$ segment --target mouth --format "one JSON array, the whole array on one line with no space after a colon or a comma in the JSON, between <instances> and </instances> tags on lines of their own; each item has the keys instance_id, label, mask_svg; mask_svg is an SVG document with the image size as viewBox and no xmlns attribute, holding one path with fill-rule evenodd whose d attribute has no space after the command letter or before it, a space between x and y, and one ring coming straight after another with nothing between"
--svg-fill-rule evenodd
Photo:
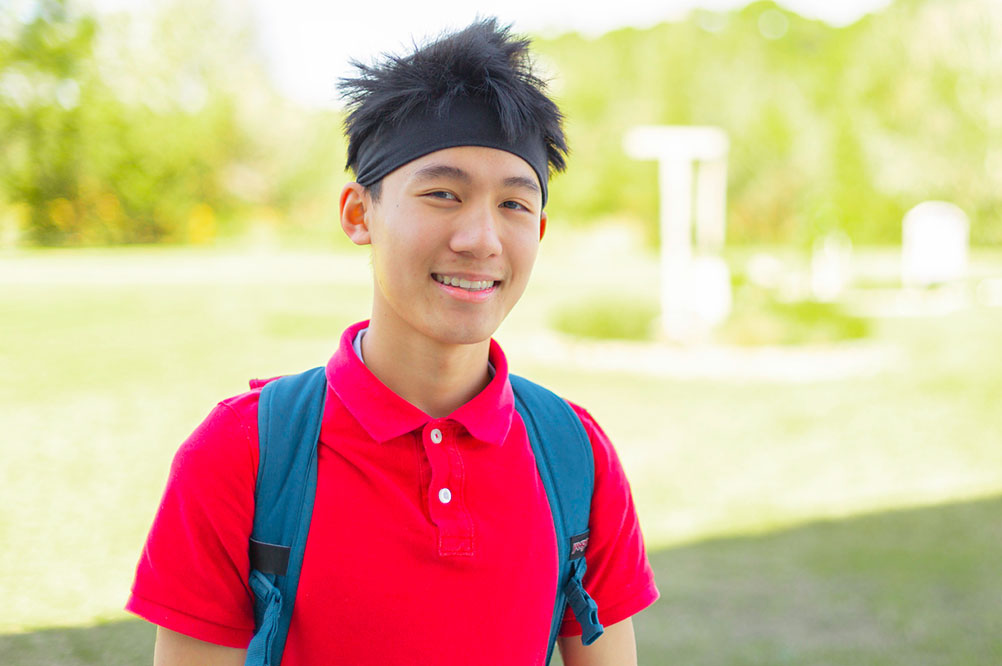
<instances>
[{"instance_id":1,"label":"mouth","mask_svg":"<svg viewBox=\"0 0 1002 666\"><path fill-rule=\"evenodd\" d=\"M443 274L433 273L432 276L436 281L444 285L462 289L473 293L487 291L500 284L500 280L471 280Z\"/></svg>"}]
</instances>

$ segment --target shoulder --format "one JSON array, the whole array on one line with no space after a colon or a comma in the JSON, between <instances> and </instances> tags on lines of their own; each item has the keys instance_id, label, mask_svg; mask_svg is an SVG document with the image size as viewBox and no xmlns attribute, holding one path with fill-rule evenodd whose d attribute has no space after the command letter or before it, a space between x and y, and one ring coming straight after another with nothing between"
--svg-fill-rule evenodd
<instances>
[{"instance_id":1,"label":"shoulder","mask_svg":"<svg viewBox=\"0 0 1002 666\"><path fill-rule=\"evenodd\" d=\"M251 389L220 401L197 427L179 449L174 460L174 468L192 466L215 469L226 466L227 472L250 472L252 481L256 480L259 457L259 408L263 388L276 380L304 376L311 370L295 375L283 375L266 379L254 379L249 382Z\"/></svg>"},{"instance_id":2,"label":"shoulder","mask_svg":"<svg viewBox=\"0 0 1002 666\"><path fill-rule=\"evenodd\" d=\"M609 437L589 411L583 407L565 399L568 404L578 417L591 443L594 456L596 474L611 472L618 476L623 476L622 468L614 446Z\"/></svg>"},{"instance_id":3,"label":"shoulder","mask_svg":"<svg viewBox=\"0 0 1002 666\"><path fill-rule=\"evenodd\" d=\"M197 477L193 481L208 475L216 475L221 469L250 473L252 479L256 477L258 450L257 410L260 392L259 388L219 401L177 450L171 469L172 478L182 475Z\"/></svg>"},{"instance_id":4,"label":"shoulder","mask_svg":"<svg viewBox=\"0 0 1002 666\"><path fill-rule=\"evenodd\" d=\"M564 399L578 417L590 438L598 436L608 440L606 435L595 419L587 409L569 400Z\"/></svg>"},{"instance_id":5,"label":"shoulder","mask_svg":"<svg viewBox=\"0 0 1002 666\"><path fill-rule=\"evenodd\" d=\"M518 387L524 395L527 388L544 389L543 393L552 393L569 406L580 422L591 444L594 455L596 472L605 467L612 461L618 469L619 465L618 459L613 446L608 436L589 411L583 407L554 392L550 388L516 375L511 375L513 389Z\"/></svg>"},{"instance_id":6,"label":"shoulder","mask_svg":"<svg viewBox=\"0 0 1002 666\"><path fill-rule=\"evenodd\" d=\"M591 538L588 548L585 582L586 589L599 606L599 618L607 626L618 623L650 605L658 596L653 577L653 572L647 560L643 539L629 481L615 448L606 433L591 414L580 405L567 401L577 415L589 437L594 455L595 482L589 519ZM562 635L581 634L581 629L576 620L568 613L561 631Z\"/></svg>"},{"instance_id":7,"label":"shoulder","mask_svg":"<svg viewBox=\"0 0 1002 666\"><path fill-rule=\"evenodd\" d=\"M237 647L245 647L253 630L252 596L247 581L249 573L248 540L252 528L257 470L257 390L220 401L177 450L172 463L167 483L138 565L128 609L158 625L206 641Z\"/></svg>"}]
</instances>

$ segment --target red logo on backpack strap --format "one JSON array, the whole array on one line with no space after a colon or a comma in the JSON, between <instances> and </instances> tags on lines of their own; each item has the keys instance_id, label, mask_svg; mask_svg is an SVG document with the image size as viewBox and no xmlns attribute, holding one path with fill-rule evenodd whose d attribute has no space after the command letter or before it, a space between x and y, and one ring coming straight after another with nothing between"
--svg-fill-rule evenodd
<instances>
[{"instance_id":1,"label":"red logo on backpack strap","mask_svg":"<svg viewBox=\"0 0 1002 666\"><path fill-rule=\"evenodd\" d=\"M584 557L589 541L589 536L590 532L588 531L581 534L570 537L570 549L568 559L572 560Z\"/></svg>"}]
</instances>

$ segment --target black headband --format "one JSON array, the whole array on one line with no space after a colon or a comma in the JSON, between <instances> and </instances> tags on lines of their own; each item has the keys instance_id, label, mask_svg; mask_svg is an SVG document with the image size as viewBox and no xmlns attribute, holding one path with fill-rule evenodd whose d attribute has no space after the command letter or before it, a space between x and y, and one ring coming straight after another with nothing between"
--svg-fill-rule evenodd
<instances>
[{"instance_id":1,"label":"black headband","mask_svg":"<svg viewBox=\"0 0 1002 666\"><path fill-rule=\"evenodd\" d=\"M543 206L547 200L548 161L546 147L541 135L537 133L508 138L503 131L496 111L485 101L468 97L457 97L451 104L445 113L440 114L424 109L411 114L400 124L384 125L377 134L364 140L358 149L355 166L356 181L363 186L372 185L391 172L407 163L437 150L460 146L479 146L503 150L524 159L535 172L540 182Z\"/></svg>"}]
</instances>

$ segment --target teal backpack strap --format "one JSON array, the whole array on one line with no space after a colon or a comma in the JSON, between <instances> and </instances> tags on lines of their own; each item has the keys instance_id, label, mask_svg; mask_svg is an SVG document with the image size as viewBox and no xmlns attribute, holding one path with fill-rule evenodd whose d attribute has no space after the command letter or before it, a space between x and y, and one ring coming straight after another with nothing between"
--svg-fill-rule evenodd
<instances>
[{"instance_id":1,"label":"teal backpack strap","mask_svg":"<svg viewBox=\"0 0 1002 666\"><path fill-rule=\"evenodd\" d=\"M590 508L594 485L594 460L590 441L576 413L563 399L544 388L521 377L511 375L510 379L515 396L515 405L524 422L536 460L539 473L548 497L557 538L559 564L556 597L549 640L546 664L550 661L566 606L570 607L582 628L582 643L590 646L605 630L598 619L597 605L584 588L583 579L586 568L585 553L588 541Z\"/></svg>"},{"instance_id":2,"label":"teal backpack strap","mask_svg":"<svg viewBox=\"0 0 1002 666\"><path fill-rule=\"evenodd\" d=\"M254 523L249 545L251 568L249 583L255 595L255 633L248 647L246 662L247 666L276 666L280 664L291 619L315 499L317 472L317 449L326 393L326 379L323 366L299 374L280 378L265 384L261 391L258 410L259 444L259 466L256 486Z\"/></svg>"}]
</instances>

